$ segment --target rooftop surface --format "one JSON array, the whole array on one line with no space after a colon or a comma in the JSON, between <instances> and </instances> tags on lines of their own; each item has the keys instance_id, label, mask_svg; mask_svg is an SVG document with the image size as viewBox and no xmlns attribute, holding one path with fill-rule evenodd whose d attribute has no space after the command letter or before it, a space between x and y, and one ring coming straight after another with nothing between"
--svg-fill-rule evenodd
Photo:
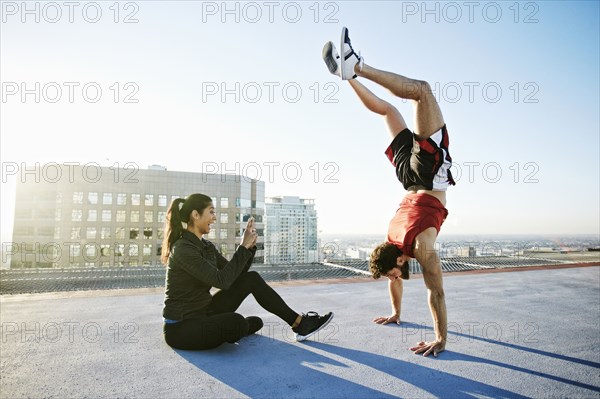
<instances>
[{"instance_id":1,"label":"rooftop surface","mask_svg":"<svg viewBox=\"0 0 600 399\"><path fill-rule=\"evenodd\" d=\"M487 397L500 398L541 397L600 398L600 266L570 268L444 275L449 327L447 350L437 358L414 355L407 349L418 341L432 339L433 333L423 280L417 275L405 284L401 325L380 326L371 322L374 317L390 314L386 280L362 279L272 283L280 295L297 311L335 312L333 322L312 339L299 343L294 342L289 327L259 307L253 298L247 299L238 311L245 315L259 315L266 324L257 335L205 352L173 350L163 342L161 313L163 297L161 288L6 295L0 296L2 334L0 364L0 398L43 397L72 398L171 398L194 397L227 398L236 397L289 398Z\"/></svg>"}]
</instances>

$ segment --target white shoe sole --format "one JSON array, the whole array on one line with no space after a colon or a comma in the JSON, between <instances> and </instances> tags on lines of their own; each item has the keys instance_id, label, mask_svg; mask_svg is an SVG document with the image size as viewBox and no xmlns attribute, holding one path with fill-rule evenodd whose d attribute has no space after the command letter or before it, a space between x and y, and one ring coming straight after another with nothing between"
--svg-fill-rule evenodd
<instances>
[{"instance_id":1,"label":"white shoe sole","mask_svg":"<svg viewBox=\"0 0 600 399\"><path fill-rule=\"evenodd\" d=\"M322 325L317 329L309 334L305 336L303 336L296 334L296 341L299 342L303 341L312 336L324 328L330 323L334 316L334 314L332 311L331 316L323 325Z\"/></svg>"},{"instance_id":2,"label":"white shoe sole","mask_svg":"<svg viewBox=\"0 0 600 399\"><path fill-rule=\"evenodd\" d=\"M340 57L335 48L332 42L327 42L323 49L322 55L328 69L333 75L340 76L338 72L340 69L340 65L339 63Z\"/></svg>"}]
</instances>

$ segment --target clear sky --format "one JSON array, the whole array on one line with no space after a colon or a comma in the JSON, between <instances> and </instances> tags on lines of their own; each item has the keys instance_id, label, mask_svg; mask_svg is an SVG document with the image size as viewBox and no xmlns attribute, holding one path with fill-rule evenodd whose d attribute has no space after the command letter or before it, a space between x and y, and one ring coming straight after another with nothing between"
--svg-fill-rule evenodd
<instances>
[{"instance_id":1,"label":"clear sky","mask_svg":"<svg viewBox=\"0 0 600 399\"><path fill-rule=\"evenodd\" d=\"M242 2L159 1L43 3L2 2L1 49L1 82L2 241L10 241L16 180L27 177L7 173L16 166L68 162L146 166L159 163L171 170L201 172L242 172L265 181L267 196L290 195L316 199L320 230L325 233L384 234L404 192L383 152L390 141L383 119L363 108L348 85L329 73L320 55L327 40L339 43L341 26L348 26L354 46L372 66L429 81L437 94L450 134L453 171L459 183L448 191L448 216L442 234L600 234L599 9L598 1L474 2L369 1L301 2L274 1ZM396 105L412 128L412 105L367 82L373 91Z\"/></svg>"}]
</instances>

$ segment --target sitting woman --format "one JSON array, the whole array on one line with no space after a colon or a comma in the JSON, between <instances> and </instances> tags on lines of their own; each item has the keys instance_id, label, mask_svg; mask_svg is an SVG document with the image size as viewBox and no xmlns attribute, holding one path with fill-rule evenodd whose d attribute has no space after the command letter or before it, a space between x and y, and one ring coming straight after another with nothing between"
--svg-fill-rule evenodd
<instances>
[{"instance_id":1,"label":"sitting woman","mask_svg":"<svg viewBox=\"0 0 600 399\"><path fill-rule=\"evenodd\" d=\"M248 222L241 243L230 261L223 257L212 243L202 238L216 221L216 213L210 197L202 194L193 194L184 199L178 198L173 201L167 213L161 259L167 266L164 313L164 335L166 343L173 348L192 350L201 350L215 348L225 342L234 343L246 336L255 333L263 327L263 321L257 316L245 317L235 312L248 295L252 294L260 306L288 323L296 335L296 341L302 341L326 326L334 316L331 312L321 316L314 312L299 314L290 308L283 300L263 279L257 272L249 271L256 249L257 235L252 217ZM221 289L213 295L209 292L212 286Z\"/></svg>"}]
</instances>

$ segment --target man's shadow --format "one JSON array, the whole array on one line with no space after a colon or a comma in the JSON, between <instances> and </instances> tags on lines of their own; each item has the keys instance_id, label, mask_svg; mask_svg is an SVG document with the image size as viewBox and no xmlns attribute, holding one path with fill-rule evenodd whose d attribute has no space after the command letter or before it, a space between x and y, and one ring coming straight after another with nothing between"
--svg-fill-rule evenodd
<instances>
[{"instance_id":1,"label":"man's shadow","mask_svg":"<svg viewBox=\"0 0 600 399\"><path fill-rule=\"evenodd\" d=\"M600 393L600 387L576 381L523 367L485 358L460 353L446 350L440 355L440 359L447 361L466 361L491 365L536 376L590 390ZM531 353L583 365L597 369L600 369L600 363L545 351L516 344L496 340L471 334L448 331L449 341L451 336L455 336L457 339L466 338L469 340L478 341L501 346L507 348ZM419 329L431 330L432 333L434 328L409 322L402 322L402 328L409 328L413 332ZM391 324L389 326L398 326Z\"/></svg>"},{"instance_id":2,"label":"man's shadow","mask_svg":"<svg viewBox=\"0 0 600 399\"><path fill-rule=\"evenodd\" d=\"M309 345L335 355L349 359L393 376L407 384L417 387L436 397L463 398L478 398L483 397L506 398L525 398L527 397L505 389L439 370L434 367L430 368L404 360L399 359L354 349L347 348L319 342L311 342ZM432 362L439 362L442 357L447 358L450 353L445 352L437 359ZM402 392L397 393L402 397Z\"/></svg>"}]
</instances>

